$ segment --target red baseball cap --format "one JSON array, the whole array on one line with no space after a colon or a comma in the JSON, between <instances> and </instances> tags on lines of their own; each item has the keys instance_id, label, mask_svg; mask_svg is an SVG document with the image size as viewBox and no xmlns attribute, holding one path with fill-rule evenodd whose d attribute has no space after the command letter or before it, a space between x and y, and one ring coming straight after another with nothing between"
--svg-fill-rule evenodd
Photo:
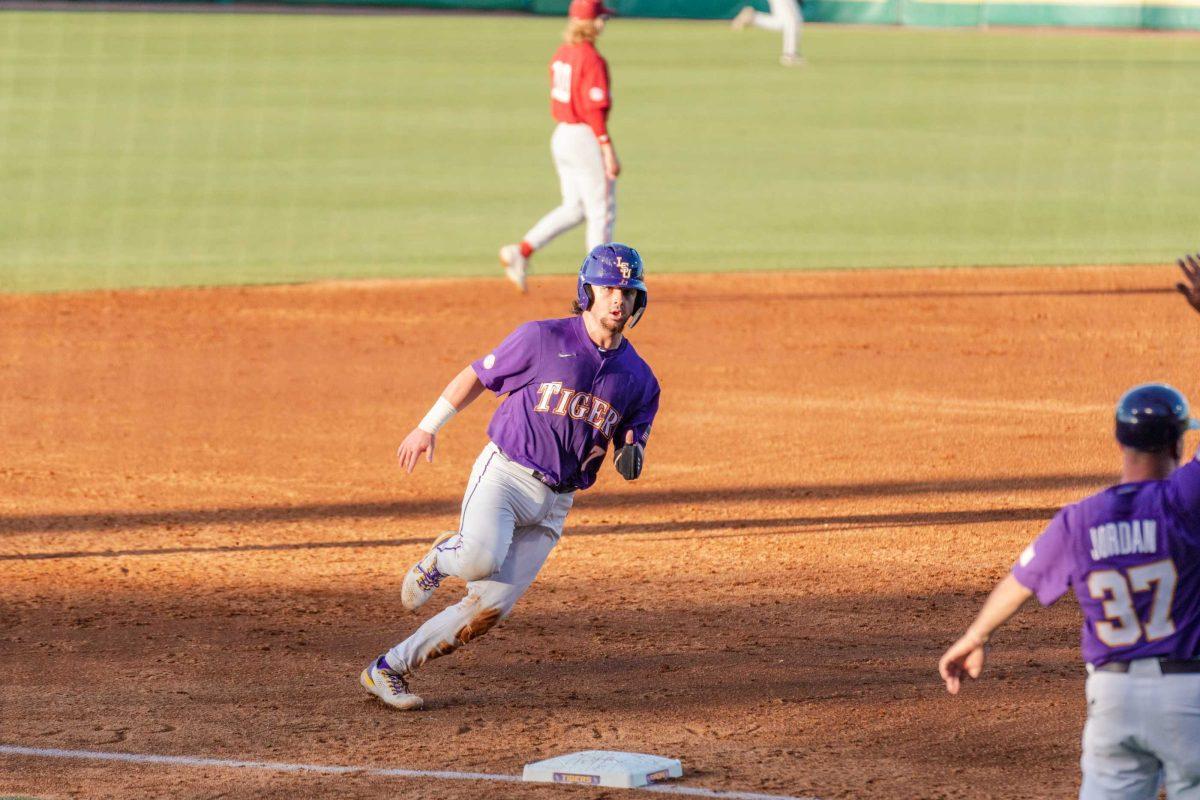
<instances>
[{"instance_id":1,"label":"red baseball cap","mask_svg":"<svg viewBox=\"0 0 1200 800\"><path fill-rule=\"evenodd\" d=\"M584 20L591 20L601 16L611 15L615 13L612 9L605 6L601 0L572 0L569 7L568 14L569 18Z\"/></svg>"}]
</instances>

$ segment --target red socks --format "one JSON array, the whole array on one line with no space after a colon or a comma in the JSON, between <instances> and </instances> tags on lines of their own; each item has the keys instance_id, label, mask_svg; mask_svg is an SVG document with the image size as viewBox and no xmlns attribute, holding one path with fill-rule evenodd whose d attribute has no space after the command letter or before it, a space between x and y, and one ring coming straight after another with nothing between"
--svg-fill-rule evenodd
<instances>
[{"instance_id":1,"label":"red socks","mask_svg":"<svg viewBox=\"0 0 1200 800\"><path fill-rule=\"evenodd\" d=\"M526 258L530 257L534 251L534 248L526 241L522 240L519 245L519 249L522 256Z\"/></svg>"}]
</instances>

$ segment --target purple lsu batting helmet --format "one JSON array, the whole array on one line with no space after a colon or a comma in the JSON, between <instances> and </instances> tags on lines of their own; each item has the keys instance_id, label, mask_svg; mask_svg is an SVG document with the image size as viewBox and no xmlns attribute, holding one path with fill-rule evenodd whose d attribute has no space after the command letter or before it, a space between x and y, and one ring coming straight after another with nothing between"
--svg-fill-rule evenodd
<instances>
[{"instance_id":1,"label":"purple lsu batting helmet","mask_svg":"<svg viewBox=\"0 0 1200 800\"><path fill-rule=\"evenodd\" d=\"M607 243L593 248L581 265L577 286L577 299L581 308L586 311L593 303L593 294L586 288L588 285L637 289L638 295L629 322L631 329L640 320L648 301L648 294L644 279L644 267L639 253L632 247L619 243Z\"/></svg>"}]
</instances>

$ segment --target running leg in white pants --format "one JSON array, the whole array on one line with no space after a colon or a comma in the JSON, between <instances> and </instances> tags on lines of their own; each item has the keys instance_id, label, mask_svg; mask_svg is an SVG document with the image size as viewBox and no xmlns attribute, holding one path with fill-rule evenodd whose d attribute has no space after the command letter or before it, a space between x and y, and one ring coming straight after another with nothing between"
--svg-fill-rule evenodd
<instances>
[{"instance_id":1,"label":"running leg in white pants","mask_svg":"<svg viewBox=\"0 0 1200 800\"><path fill-rule=\"evenodd\" d=\"M770 0L771 13L767 14L756 13L752 19L752 24L756 27L767 30L782 31L783 37L783 46L782 55L786 58L794 58L797 54L797 48L800 28L803 21L802 14L795 0Z\"/></svg>"},{"instance_id":2,"label":"running leg in white pants","mask_svg":"<svg viewBox=\"0 0 1200 800\"><path fill-rule=\"evenodd\" d=\"M587 219L587 247L589 251L595 246L611 241L616 212L615 199L615 183L607 178L599 145L590 127L585 124L568 124L560 123L552 136L551 149L556 169L559 175L562 203L539 220L522 238L537 251L558 236Z\"/></svg>"},{"instance_id":3,"label":"running leg in white pants","mask_svg":"<svg viewBox=\"0 0 1200 800\"><path fill-rule=\"evenodd\" d=\"M385 655L389 667L400 672L412 672L430 659L446 655L487 632L508 615L535 578L558 539L573 499L573 494L556 494L518 465L511 462L490 442L477 459L464 497L460 533L438 547L437 571L467 580L467 595L459 602L438 613Z\"/></svg>"},{"instance_id":4,"label":"running leg in white pants","mask_svg":"<svg viewBox=\"0 0 1200 800\"><path fill-rule=\"evenodd\" d=\"M414 633L387 653L386 660L391 669L410 673L431 659L446 655L485 633L508 615L517 601L530 586L557 541L545 528L531 527L516 530L500 571L487 579L468 582L466 596L459 602L446 608L420 626Z\"/></svg>"}]
</instances>

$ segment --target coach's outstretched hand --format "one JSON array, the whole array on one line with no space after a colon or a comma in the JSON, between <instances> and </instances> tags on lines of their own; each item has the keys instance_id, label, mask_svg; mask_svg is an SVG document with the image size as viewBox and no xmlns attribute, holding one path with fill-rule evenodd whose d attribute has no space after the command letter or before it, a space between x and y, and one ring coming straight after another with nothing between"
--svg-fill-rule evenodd
<instances>
[{"instance_id":1,"label":"coach's outstretched hand","mask_svg":"<svg viewBox=\"0 0 1200 800\"><path fill-rule=\"evenodd\" d=\"M427 432L418 427L413 430L403 441L398 450L397 455L400 466L409 473L413 471L422 453L426 453L426 461L432 463L434 457L435 435Z\"/></svg>"},{"instance_id":2,"label":"coach's outstretched hand","mask_svg":"<svg viewBox=\"0 0 1200 800\"><path fill-rule=\"evenodd\" d=\"M1186 278L1186 282L1180 282L1176 284L1177 290L1184 295L1188 302L1196 311L1200 313L1200 253L1194 255L1190 254L1178 259L1177 263Z\"/></svg>"},{"instance_id":3,"label":"coach's outstretched hand","mask_svg":"<svg viewBox=\"0 0 1200 800\"><path fill-rule=\"evenodd\" d=\"M944 653L939 662L939 672L945 683L947 691L952 694L958 694L963 677L978 678L984 667L986 659L986 644L973 635L965 634Z\"/></svg>"}]
</instances>

